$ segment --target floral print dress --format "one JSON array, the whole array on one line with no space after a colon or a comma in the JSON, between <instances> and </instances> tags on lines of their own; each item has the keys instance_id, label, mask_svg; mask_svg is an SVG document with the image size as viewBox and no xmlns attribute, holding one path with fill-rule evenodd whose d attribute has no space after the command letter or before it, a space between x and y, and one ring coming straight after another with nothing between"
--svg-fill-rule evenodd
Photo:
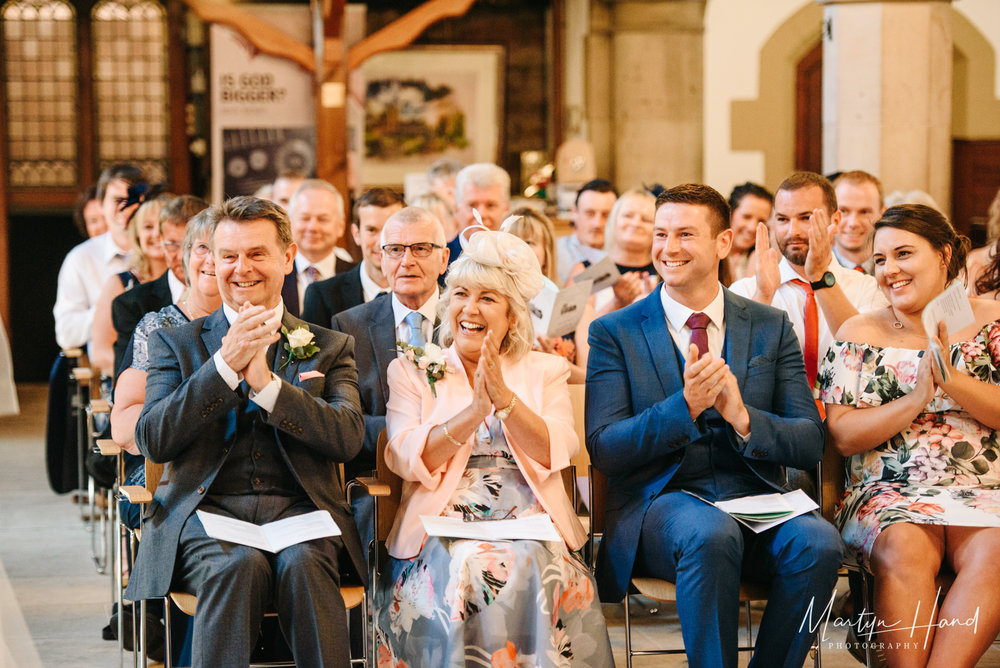
<instances>
[{"instance_id":1,"label":"floral print dress","mask_svg":"<svg viewBox=\"0 0 1000 668\"><path fill-rule=\"evenodd\" d=\"M418 555L412 559L391 559L375 592L376 625L380 643L378 654L378 668L466 666L515 667L583 667L614 666L611 649L593 578L586 565L562 543L525 540L487 542L474 540L427 537ZM508 449L498 420L493 420L492 429L482 425L463 477L442 514L470 519L519 517L543 512Z\"/></svg>"},{"instance_id":2,"label":"floral print dress","mask_svg":"<svg viewBox=\"0 0 1000 668\"><path fill-rule=\"evenodd\" d=\"M847 487L834 520L859 563L868 566L874 541L884 528L896 522L967 526L1000 526L1000 443L998 433L974 419L939 388L933 399L907 428L874 449L846 459ZM819 375L820 399L826 403L864 408L882 405L912 391L923 351L836 341L829 349L822 363ZM951 345L950 359L957 372L972 375L985 382L1000 386L1000 320L984 326L972 340Z\"/></svg>"}]
</instances>

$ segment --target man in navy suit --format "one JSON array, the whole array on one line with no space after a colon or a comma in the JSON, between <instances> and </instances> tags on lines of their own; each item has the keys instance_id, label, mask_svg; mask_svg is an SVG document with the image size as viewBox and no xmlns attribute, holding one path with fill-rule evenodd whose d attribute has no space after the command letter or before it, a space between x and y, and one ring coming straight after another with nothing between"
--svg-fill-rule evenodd
<instances>
[{"instance_id":1,"label":"man in navy suit","mask_svg":"<svg viewBox=\"0 0 1000 668\"><path fill-rule=\"evenodd\" d=\"M708 502L787 490L786 468L811 469L822 459L825 432L807 384L802 355L786 314L732 294L717 281L719 261L728 254L732 240L727 202L708 186L689 184L670 189L658 197L654 228L653 259L663 286L636 304L595 321L590 328L586 410L587 444L595 467L609 477L606 530L597 558L596 573L601 600L618 601L625 595L633 572L676 582L678 610L689 666L737 666L738 594L740 577L768 582L771 589L751 666L801 668L813 637L804 621L811 600L822 611L831 596L842 554L841 540L834 528L815 513L801 515L757 535Z\"/></svg>"}]
</instances>

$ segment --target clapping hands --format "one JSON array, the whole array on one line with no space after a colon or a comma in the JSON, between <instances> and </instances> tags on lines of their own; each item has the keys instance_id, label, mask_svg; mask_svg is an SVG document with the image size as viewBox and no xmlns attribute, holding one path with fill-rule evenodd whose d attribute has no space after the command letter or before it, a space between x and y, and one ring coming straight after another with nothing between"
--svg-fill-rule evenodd
<instances>
[{"instance_id":1,"label":"clapping hands","mask_svg":"<svg viewBox=\"0 0 1000 668\"><path fill-rule=\"evenodd\" d=\"M270 309L245 302L223 339L220 351L222 358L231 369L242 376L255 391L259 391L271 378L266 358L266 348L280 339L279 329L281 314L279 309Z\"/></svg>"}]
</instances>

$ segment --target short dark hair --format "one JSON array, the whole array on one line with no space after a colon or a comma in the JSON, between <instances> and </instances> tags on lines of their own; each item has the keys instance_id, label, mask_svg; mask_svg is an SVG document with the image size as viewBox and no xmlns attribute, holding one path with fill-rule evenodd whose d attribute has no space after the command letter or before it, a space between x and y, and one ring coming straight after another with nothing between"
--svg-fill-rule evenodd
<instances>
[{"instance_id":1,"label":"short dark hair","mask_svg":"<svg viewBox=\"0 0 1000 668\"><path fill-rule=\"evenodd\" d=\"M259 220L267 220L274 224L278 238L283 250L287 248L292 242L292 238L289 219L284 209L277 203L251 196L239 196L227 200L220 204L210 207L208 215L212 221L212 231L213 237L218 224L224 221L239 223L249 222Z\"/></svg>"},{"instance_id":2,"label":"short dark hair","mask_svg":"<svg viewBox=\"0 0 1000 668\"><path fill-rule=\"evenodd\" d=\"M159 217L159 227L161 231L164 224L169 223L177 225L186 225L189 220L202 211L208 208L209 204L203 199L199 197L191 195L183 195L172 198L161 210Z\"/></svg>"},{"instance_id":3,"label":"short dark hair","mask_svg":"<svg viewBox=\"0 0 1000 668\"><path fill-rule=\"evenodd\" d=\"M368 190L358 197L354 204L352 213L354 222L358 223L358 212L361 207L366 206L373 206L379 208L386 208L397 204L403 207L407 206L403 195L394 189L382 187L376 187Z\"/></svg>"},{"instance_id":4,"label":"short dark hair","mask_svg":"<svg viewBox=\"0 0 1000 668\"><path fill-rule=\"evenodd\" d=\"M818 173L806 171L798 171L793 173L782 182L777 189L776 194L782 191L791 192L810 187L818 187L822 190L827 213L832 216L838 209L838 205L835 190L830 180Z\"/></svg>"},{"instance_id":5,"label":"short dark hair","mask_svg":"<svg viewBox=\"0 0 1000 668\"><path fill-rule=\"evenodd\" d=\"M774 197L772 193L762 186L748 181L740 185L734 187L729 197L728 204L731 210L737 209L743 198L749 195L763 199L769 202L773 207Z\"/></svg>"},{"instance_id":6,"label":"short dark hair","mask_svg":"<svg viewBox=\"0 0 1000 668\"><path fill-rule=\"evenodd\" d=\"M96 186L91 186L80 193L74 205L73 214L73 220L75 225L85 240L89 237L86 226L86 221L84 215L84 211L87 204L94 199L100 203L101 199L97 198L96 191Z\"/></svg>"},{"instance_id":7,"label":"short dark hair","mask_svg":"<svg viewBox=\"0 0 1000 668\"><path fill-rule=\"evenodd\" d=\"M594 179L584 184L579 190L578 190L574 201L574 205L578 205L580 197L584 192L591 191L602 193L612 193L617 199L618 193L611 182L603 179Z\"/></svg>"},{"instance_id":8,"label":"short dark hair","mask_svg":"<svg viewBox=\"0 0 1000 668\"><path fill-rule=\"evenodd\" d=\"M880 209L884 204L884 197L882 184L877 177L863 170L850 170L839 174L832 182L835 189L840 183L845 183L858 185L866 183L870 183L876 188L878 195Z\"/></svg>"},{"instance_id":9,"label":"short dark hair","mask_svg":"<svg viewBox=\"0 0 1000 668\"><path fill-rule=\"evenodd\" d=\"M96 185L96 191L97 199L103 202L108 185L115 180L124 180L130 187L142 183L146 183L147 179L142 169L134 165L127 163L118 163L110 166L103 170Z\"/></svg>"},{"instance_id":10,"label":"short dark hair","mask_svg":"<svg viewBox=\"0 0 1000 668\"><path fill-rule=\"evenodd\" d=\"M666 190L659 195L656 200L656 211L664 204L672 203L706 207L710 211L709 220L713 238L730 227L730 209L725 199L718 191L711 187L703 184L687 183Z\"/></svg>"},{"instance_id":11,"label":"short dark hair","mask_svg":"<svg viewBox=\"0 0 1000 668\"><path fill-rule=\"evenodd\" d=\"M971 245L970 241L966 236L958 234L947 218L940 211L925 205L914 204L893 206L887 209L874 227L875 233L884 228L892 228L907 231L917 235L928 241L934 250L942 253L945 247L951 248L951 256L947 270L947 281L952 281L965 269L967 256Z\"/></svg>"}]
</instances>

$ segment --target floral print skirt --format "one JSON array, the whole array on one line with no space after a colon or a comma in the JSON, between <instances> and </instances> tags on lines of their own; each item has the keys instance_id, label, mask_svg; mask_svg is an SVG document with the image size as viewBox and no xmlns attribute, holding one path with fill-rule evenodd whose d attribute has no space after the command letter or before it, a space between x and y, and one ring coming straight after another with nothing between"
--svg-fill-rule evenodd
<instances>
[{"instance_id":1,"label":"floral print skirt","mask_svg":"<svg viewBox=\"0 0 1000 668\"><path fill-rule=\"evenodd\" d=\"M407 560L391 559L375 591L376 624L379 641L378 667L501 666L505 667L540 666L613 666L613 658L595 584L587 566L562 543L522 540L489 542L474 540L428 537L417 557ZM531 515L542 511L517 466L504 457L473 456L445 514L476 518Z\"/></svg>"}]
</instances>

